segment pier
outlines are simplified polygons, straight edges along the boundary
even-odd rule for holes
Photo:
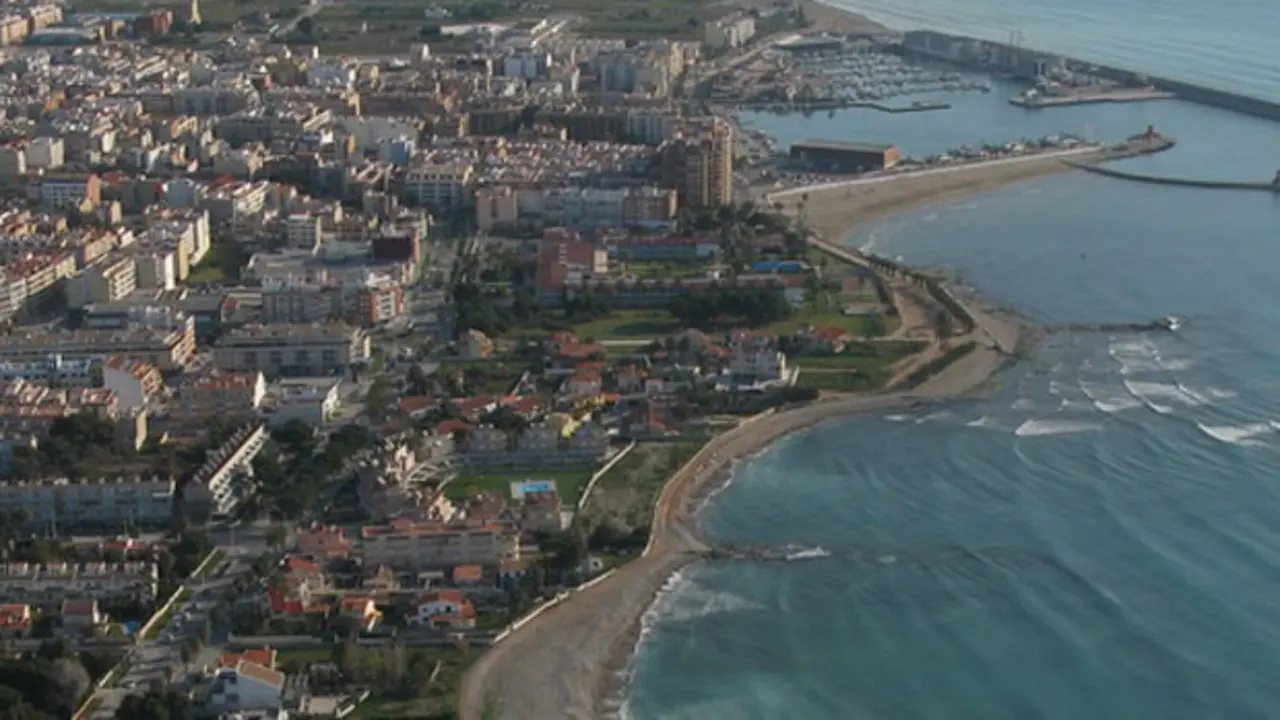
[[[1144,323],[1082,323],[1049,325],[1042,328],[1045,332],[1056,333],[1068,332],[1073,333],[1107,333],[1124,334],[1158,332],[1174,332],[1183,325],[1183,319],[1172,316]]]
[[[878,102],[835,98],[818,99],[786,102],[760,103],[749,102],[737,103],[723,103],[750,110],[785,112],[797,112],[851,108],[865,108],[891,114],[897,114],[946,110],[952,107],[951,103],[938,101],[920,101],[908,105],[894,106]]]
[[[1063,161],[1082,170],[1107,177],[1143,183],[1204,189],[1233,190],[1241,190],[1263,192],[1280,195],[1280,175],[1271,182],[1229,181],[1207,180],[1152,175],[1119,170],[1103,166],[1080,163],[1069,160]]]
[[[1038,109],[1090,104],[1141,102],[1176,98],[1173,93],[1152,88],[1113,88],[1104,90],[1090,91],[1071,91],[1062,95],[1048,94],[1022,95],[1009,99],[1010,104],[1028,109]]]

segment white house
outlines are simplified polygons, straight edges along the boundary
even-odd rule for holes
[[[425,626],[436,628],[473,628],[475,624],[475,610],[472,604],[460,590],[441,590],[424,595],[418,603],[415,612],[408,618],[410,625]]]
[[[247,660],[242,660],[234,666],[222,668],[213,676],[204,701],[205,712],[216,713],[278,709],[281,702],[285,680],[284,673]]]
[[[762,381],[776,380],[784,378],[787,373],[786,355],[769,347],[738,347],[733,352],[730,367],[731,373],[741,376],[749,376]]]

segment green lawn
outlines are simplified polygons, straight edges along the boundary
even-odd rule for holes
[[[239,277],[241,265],[240,249],[236,243],[214,243],[202,261],[192,269],[185,282],[189,284],[219,283],[235,280]]]
[[[763,328],[764,331],[776,334],[793,334],[805,326],[823,327],[828,326],[839,327],[857,337],[875,337],[883,334],[885,324],[880,314],[854,315],[846,315],[836,310],[819,310],[809,306],[794,313],[790,318],[773,323]]]
[[[580,470],[517,470],[459,475],[446,486],[446,494],[450,499],[457,500],[464,498],[474,489],[501,493],[506,499],[511,499],[510,483],[525,480],[555,480],[558,495],[566,505],[576,504],[584,488],[594,473],[594,469]]]
[[[607,316],[573,326],[573,332],[583,339],[590,338],[595,340],[626,339],[642,339],[664,337],[679,331],[681,327],[679,321],[665,311],[647,310],[621,310],[612,312]]]
[[[894,363],[917,350],[911,343],[858,345],[855,349],[863,352],[852,352],[831,356],[798,356],[791,358],[791,362],[800,368],[799,387],[823,390],[858,391],[881,388],[890,380]]]

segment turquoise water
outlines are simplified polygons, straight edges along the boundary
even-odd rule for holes
[[[691,568],[654,604],[636,657],[629,714],[636,718],[848,718],[1243,719],[1280,717],[1280,601],[1280,341],[1280,199],[1268,195],[1147,186],[1071,173],[887,220],[858,232],[849,242],[915,264],[951,267],[988,299],[1016,307],[1039,322],[1142,321],[1174,313],[1190,319],[1178,334],[1053,334],[988,397],[926,410],[843,419],[784,440],[741,468],[705,511],[709,533],[737,543],[805,545],[822,557],[788,563],[729,562]],[[969,97],[958,111],[900,118],[849,111],[833,119],[756,116],[751,121],[785,135],[895,141],[913,153],[1091,125],[1099,137],[1124,136],[1149,123],[1178,137],[1178,149],[1129,163],[1136,169],[1199,177],[1268,180],[1280,164],[1280,125],[1174,102],[1023,114],[994,94]]]

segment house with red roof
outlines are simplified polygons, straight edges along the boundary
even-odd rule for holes
[[[807,354],[837,354],[843,351],[848,344],[854,340],[854,336],[842,328],[835,326],[825,326],[819,327],[809,326],[797,331],[796,338],[801,352]]]
[[[418,600],[408,619],[410,626],[424,626],[439,629],[467,629],[475,627],[476,612],[474,606],[464,593],[458,590],[441,590],[424,595]]]
[[[28,636],[34,621],[34,616],[30,605],[21,603],[13,603],[9,604],[0,604],[0,637],[12,637],[19,638]]]
[[[381,618],[381,612],[377,610],[374,598],[370,596],[346,596],[341,599],[338,610],[340,616],[353,620],[358,628],[365,631],[372,630],[377,624]]]

